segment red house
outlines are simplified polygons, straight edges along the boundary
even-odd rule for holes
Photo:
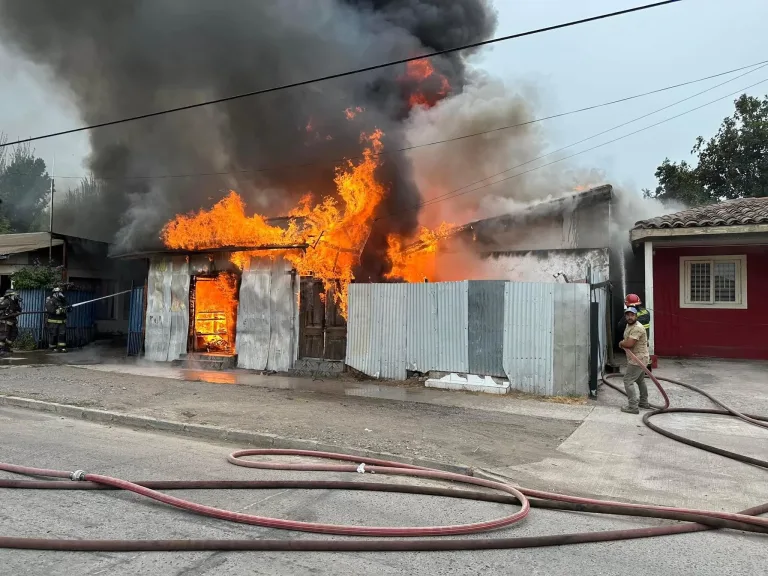
[[[765,336],[768,321],[768,198],[747,198],[697,208],[638,222],[630,232],[630,239],[634,247],[644,246],[645,278],[645,304],[652,314],[650,341],[651,353],[661,356],[755,359],[768,359],[768,340]]]

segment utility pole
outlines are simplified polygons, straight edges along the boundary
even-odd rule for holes
[[[53,231],[52,227],[53,223],[54,199],[54,185],[55,163],[55,155],[54,153],[50,181],[50,201],[49,224],[49,263],[48,261],[49,268],[52,264],[52,259]]]

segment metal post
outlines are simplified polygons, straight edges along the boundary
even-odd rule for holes
[[[655,318],[654,287],[653,243],[648,240],[644,245],[644,262],[645,298],[644,300],[645,306]],[[655,353],[655,332],[654,328],[655,322],[651,322],[648,338],[649,353],[652,357]]]
[[[597,398],[597,384],[599,369],[599,302],[590,302],[590,367],[589,394],[592,399]]]
[[[55,187],[54,185],[55,163],[55,156],[54,154],[50,180],[50,201],[49,224],[49,263],[48,261],[49,268],[52,264],[52,256],[53,234],[53,227],[52,229],[53,222],[54,200],[54,191]]]

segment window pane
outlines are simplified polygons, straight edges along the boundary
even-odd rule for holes
[[[730,262],[725,261],[714,263],[714,281],[715,293],[714,298],[715,302],[736,302],[736,283],[737,263],[732,261]]]
[[[710,302],[711,274],[710,262],[690,262],[690,293],[689,291],[690,302],[695,303],[697,302],[706,303]]]

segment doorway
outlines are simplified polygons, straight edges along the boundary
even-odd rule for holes
[[[190,286],[190,326],[187,351],[201,353],[231,355],[236,353],[235,347],[239,288],[240,280],[239,275],[229,272],[221,272],[217,274],[192,276]]]

